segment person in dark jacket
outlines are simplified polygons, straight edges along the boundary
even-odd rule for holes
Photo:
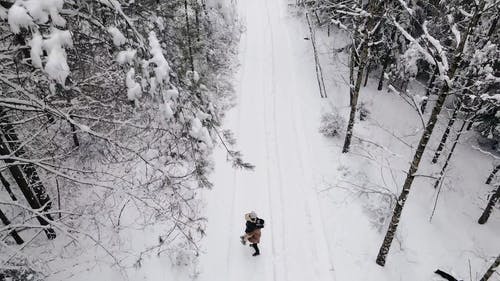
[[[251,213],[245,214],[246,226],[244,235],[240,237],[242,242],[245,246],[247,240],[250,242],[250,247],[254,248],[255,251],[253,255],[254,256],[260,255],[260,251],[258,247],[258,243],[260,242],[261,230],[264,226],[264,220],[257,217],[256,213],[252,211]]]

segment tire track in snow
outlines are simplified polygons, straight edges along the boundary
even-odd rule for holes
[[[286,232],[284,217],[285,212],[284,208],[283,191],[283,176],[281,171],[280,158],[278,152],[278,144],[277,140],[278,138],[276,126],[277,126],[276,111],[275,107],[276,103],[276,89],[274,57],[274,38],[273,27],[269,13],[269,7],[267,3],[268,0],[262,0],[264,3],[264,7],[269,28],[269,37],[269,41],[271,48],[270,59],[271,57],[271,76],[269,77],[271,82],[272,110],[272,121],[271,125],[272,129],[268,131],[273,132],[272,140],[269,140],[269,136],[266,131],[266,152],[268,156],[268,164],[272,163],[269,153],[270,149],[270,143],[273,142],[274,146],[274,154],[276,166],[277,178],[279,190],[279,202],[281,233],[281,240],[280,255],[278,256],[274,248],[273,253],[274,259],[273,266],[276,267],[275,260],[281,256],[283,259],[283,267],[282,271],[284,280],[288,281],[288,274],[286,258],[285,238]],[[268,190],[270,214],[274,213],[273,205],[271,201],[273,197],[271,185],[272,185],[271,176],[268,169]],[[264,103],[264,109],[266,109],[267,101],[265,94],[263,99]],[[277,280],[276,272],[276,268],[274,268],[274,280]],[[266,128],[268,128],[268,119],[266,119],[265,124]],[[273,248],[275,243],[274,239],[274,231],[273,236]],[[265,111],[265,119],[267,116],[267,111]]]
[[[311,194],[312,186],[308,189],[306,186],[313,185],[312,177],[309,172],[306,176],[306,167],[310,169],[311,165],[304,165],[303,149],[308,150],[306,142],[300,142],[299,133],[297,127],[297,113],[294,107],[297,107],[297,86],[296,85],[289,89],[288,93],[292,93],[290,98],[287,99],[289,112],[291,116],[293,137],[292,137],[294,145],[292,147],[298,148],[296,153],[291,153],[296,156],[296,160],[301,176],[298,191],[304,200],[303,207],[309,228],[308,231],[314,239],[310,239],[310,245],[309,249],[313,258],[315,259],[313,271],[317,278],[330,276],[329,281],[333,276],[330,270],[333,266],[330,258],[331,254],[330,247],[326,238],[322,214],[318,214],[319,209],[315,208],[313,213],[310,207],[311,203],[318,207],[319,202],[316,193]],[[276,55],[274,47],[272,43],[272,66],[273,106],[275,142],[275,149],[278,165],[280,160],[278,142],[277,144],[278,133],[276,127],[278,123],[276,119],[276,69],[274,60]],[[316,242],[327,244],[327,257],[330,268],[320,268],[320,258],[325,258],[319,256],[318,245]],[[280,50],[282,51],[292,50],[287,26],[280,22],[284,27],[286,42],[286,50]],[[270,19],[269,10],[266,2],[266,12],[269,24],[269,28],[273,42],[274,38],[273,31],[273,25]],[[285,70],[292,70],[292,81],[297,82],[297,76],[294,65]],[[319,222],[319,226],[313,222],[313,215],[320,218]],[[277,6],[280,16],[283,11],[279,2]],[[281,181],[280,196],[283,202],[283,189]],[[291,58],[293,62],[293,57],[291,51],[285,59]],[[321,233],[317,233],[316,226],[321,229]],[[323,270],[329,271],[325,275]],[[319,241],[316,240],[317,237],[321,237]]]
[[[311,172],[311,166],[309,158],[303,156],[303,150],[299,149],[297,155],[299,165],[302,176],[302,184],[300,185],[303,193],[307,194],[307,206],[309,222],[310,225],[314,225],[312,218],[310,206],[316,206],[315,211],[315,217],[319,219],[321,240],[326,245],[330,275],[335,281],[334,265],[332,259],[332,253],[331,246],[327,238],[327,233],[325,227],[324,220],[317,192],[314,186],[314,181]],[[308,151],[308,155],[312,155],[311,146],[309,139],[306,135],[306,132],[301,109],[302,103],[297,101],[298,97],[294,94],[291,99],[290,108],[292,119],[292,125],[295,137],[294,139],[297,147],[301,147]],[[295,81],[293,88],[297,89],[296,83],[297,79],[296,67],[295,65],[290,68],[292,72],[292,81]],[[286,42],[288,46],[291,46],[289,30],[290,27],[286,26],[285,31]],[[313,239],[315,256],[319,261],[318,250],[316,239]],[[310,130],[309,134],[318,134],[318,132]],[[301,131],[298,130],[297,124],[301,125]],[[315,233],[314,228],[311,228],[311,232]],[[317,99],[317,97],[305,97],[311,99],[312,98]],[[310,205],[310,200],[314,201]],[[313,234],[316,238],[318,236]]]

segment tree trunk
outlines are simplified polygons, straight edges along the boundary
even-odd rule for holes
[[[498,171],[500,170],[500,164],[496,166],[492,171],[488,177],[485,183],[486,184],[490,184],[493,179]]]
[[[489,30],[487,36],[489,38],[491,38],[495,31],[500,16],[497,13],[497,16],[495,18],[492,22]]]
[[[365,78],[364,82],[363,87],[366,87],[367,85],[367,83],[370,71],[370,64],[369,62],[365,68],[366,68]]]
[[[486,281],[492,276],[496,269],[500,264],[500,256],[499,254],[493,263],[484,275],[480,280],[481,281]]]
[[[17,201],[17,197],[16,199],[14,192],[13,194],[11,187],[10,189],[10,183],[5,179],[1,173],[0,174],[0,180],[2,184],[5,188],[9,195],[13,201]]]
[[[199,17],[200,11],[200,7],[198,1],[196,0],[195,3],[194,7],[195,9],[195,16],[196,34],[196,40],[198,43],[201,39],[200,34],[201,34],[200,27],[200,21]]]
[[[445,171],[453,154],[456,147],[463,131],[465,127],[467,122],[465,121],[464,121],[458,133],[446,160],[434,185],[434,188],[437,188],[441,181]]]
[[[407,199],[421,159],[427,145],[436,123],[438,115],[440,114],[442,107],[450,89],[447,83],[445,81],[441,90],[426,126],[419,142],[418,147],[415,153],[404,183],[401,194],[399,196],[386,234],[376,259],[376,263],[381,266],[385,266],[386,258],[395,235],[399,223],[403,208]],[[459,65],[464,48],[469,35],[478,22],[482,11],[485,5],[485,1],[482,1],[480,5],[477,7],[473,17],[471,20],[467,29],[461,37],[461,40],[454,54],[453,61],[447,74],[450,80],[452,80]]]
[[[10,229],[10,231],[9,233],[13,238],[18,245],[23,244],[24,242],[22,238],[20,237],[15,229]],[[10,224],[10,222],[4,213],[0,209],[0,219],[5,226],[11,225]]]
[[[500,196],[500,186],[499,184],[496,188],[496,191],[492,194],[488,203],[481,216],[478,221],[479,224],[485,224],[489,218],[493,210],[493,209],[497,202]]]
[[[380,91],[383,89],[383,84],[385,72],[389,64],[390,58],[390,50],[388,49],[384,58],[383,66],[382,69],[381,74],[380,76],[377,90]]]
[[[312,45],[315,62],[315,67],[317,80],[320,94],[321,99],[322,98],[326,98],[327,96],[326,90],[324,82],[322,70],[317,50],[316,45],[315,36],[315,32],[313,28],[309,17],[309,13],[306,12],[305,16],[307,21],[310,33],[310,40]]]
[[[436,150],[432,160],[432,163],[436,164],[446,143],[451,130],[456,120],[458,113],[460,110],[462,106],[462,101],[460,100],[458,105],[455,108],[443,134],[440,142],[437,149]],[[465,120],[464,123],[465,125]]]
[[[365,43],[363,43],[361,54],[358,63],[358,68],[356,77],[356,81],[351,93],[351,108],[348,126],[344,143],[342,153],[347,153],[350,147],[354,124],[355,122],[355,117],[357,109],[357,103],[364,70],[366,62],[368,55],[368,45]],[[350,52],[355,52],[355,46],[353,46]],[[350,56],[354,58],[354,55]],[[355,62],[351,62],[352,65]],[[355,71],[351,71],[352,74]],[[350,85],[351,89],[353,85]]]
[[[76,128],[74,124],[70,122],[71,132],[72,130],[72,136],[73,142],[75,147],[79,147],[79,141]]]
[[[438,73],[439,73],[439,70],[436,66],[432,76],[431,77],[428,84],[425,97],[427,98],[423,100],[421,104],[421,112],[424,113],[428,102],[428,100],[431,94],[432,91],[433,93],[435,86],[434,88],[434,83]]]
[[[39,177],[33,164],[19,164],[17,165],[9,165],[9,169],[13,177],[23,194],[31,208],[38,210],[43,213],[49,210],[51,206],[51,201]],[[13,127],[4,116],[4,111],[0,108],[0,119],[2,122],[0,125],[0,130],[3,135],[0,135],[0,155],[6,156],[10,156],[13,154],[17,157],[24,157],[24,150],[19,145],[20,142]],[[49,226],[50,224],[47,220],[52,220],[52,217],[48,213],[42,217],[37,215],[37,219],[42,226]],[[55,232],[52,228],[48,227],[44,229],[49,239],[54,239],[56,236]],[[8,164],[16,163],[13,159],[6,158],[4,161]],[[39,210],[43,207],[43,210]]]
[[[189,64],[191,72],[192,71],[194,71],[194,62],[192,46],[191,31],[188,13],[188,0],[184,0],[185,16],[186,28],[186,32],[188,47]]]

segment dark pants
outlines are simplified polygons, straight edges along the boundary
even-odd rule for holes
[[[253,243],[249,245],[255,249],[255,254],[260,254],[259,247],[258,249],[257,243]]]

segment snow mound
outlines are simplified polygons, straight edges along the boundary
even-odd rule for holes
[[[16,34],[20,33],[21,29],[22,28],[26,28],[32,25],[33,25],[33,20],[25,8],[18,5],[14,5],[9,9],[8,14],[8,22],[10,26],[12,32]]]
[[[62,27],[66,25],[66,21],[58,12],[62,10],[64,2],[63,0],[26,0],[22,1],[16,1],[14,5],[8,10],[8,21],[12,32],[18,34],[21,30],[21,28],[27,28],[35,24],[35,23],[46,24],[50,19],[53,25]],[[0,17],[3,17],[0,11]]]
[[[127,63],[132,64],[134,59],[136,55],[136,50],[130,49],[128,49],[124,51],[120,51],[117,56],[117,61],[119,64],[123,64]]]
[[[29,43],[29,44],[31,48],[30,53],[31,57],[32,65],[37,68],[43,68],[41,58],[42,52],[43,40],[42,36],[38,33],[35,33]]]
[[[66,59],[66,53],[64,47],[73,47],[73,45],[70,32],[67,30],[64,31],[53,28],[49,37],[49,38],[43,41],[43,49],[47,50],[48,56],[47,61],[45,67],[45,71],[49,76],[51,78],[64,86],[67,76],[71,73]],[[40,50],[35,50],[31,53],[35,55],[35,62],[38,58],[36,56]]]
[[[113,44],[118,47],[126,43],[126,38],[119,29],[113,26],[108,28],[108,31],[111,35],[113,40]]]
[[[127,95],[128,99],[132,101],[136,100],[141,97],[142,91],[140,84],[135,81],[135,72],[134,68],[132,68],[128,71],[126,79],[127,92]]]
[[[212,143],[208,130],[204,127],[199,119],[195,117],[191,121],[191,125],[190,134],[192,137],[197,139],[205,143],[206,145],[211,146]]]
[[[156,78],[156,83],[160,84],[163,83],[169,83],[169,77],[170,67],[168,63],[163,54],[161,46],[154,32],[150,32],[149,36],[149,40],[150,50],[152,57],[148,62],[157,65],[154,69]]]

